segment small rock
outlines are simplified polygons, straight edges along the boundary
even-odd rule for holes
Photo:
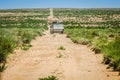
[[[107,75],[107,77],[110,77],[110,75]]]

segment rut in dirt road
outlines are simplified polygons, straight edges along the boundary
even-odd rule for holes
[[[32,42],[33,47],[29,49],[31,50],[25,51],[16,51],[16,54],[11,55],[8,63],[8,67],[6,71],[4,72],[3,76],[3,80],[38,80],[38,78],[48,77],[48,76],[52,75],[56,76],[59,80],[118,80],[118,75],[115,71],[114,73],[107,70],[105,65],[101,64],[102,57],[100,55],[96,55],[87,48],[87,46],[81,45],[77,45],[72,42],[68,37],[67,39],[65,34],[54,34],[52,35],[48,32],[50,31],[46,31],[44,36],[40,37],[37,37],[35,41],[34,39]],[[65,50],[61,50],[57,49],[61,46],[62,46],[66,49]]]

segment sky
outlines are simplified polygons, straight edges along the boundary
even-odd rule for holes
[[[9,9],[24,8],[120,8],[120,0],[0,0],[0,9]]]

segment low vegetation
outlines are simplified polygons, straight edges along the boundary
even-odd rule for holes
[[[54,76],[49,76],[45,78],[39,78],[39,80],[59,80]]]
[[[62,58],[63,56],[60,52],[59,55],[58,54],[57,58]]]
[[[105,64],[109,64],[110,67],[113,67],[114,70],[120,71],[120,37],[117,37],[116,39],[105,46],[104,46],[102,50],[104,54],[104,62]]]
[[[62,46],[61,46],[57,49],[60,50],[64,50],[66,49]]]

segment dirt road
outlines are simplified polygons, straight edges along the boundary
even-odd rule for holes
[[[52,19],[54,17],[53,12],[53,8],[50,8],[50,15]]]
[[[35,41],[34,39],[31,44],[34,46],[27,51],[17,50],[16,53],[12,54],[9,59],[8,66],[7,70],[4,72],[3,76],[3,80],[38,80],[38,78],[41,78],[46,77],[52,75],[56,76],[60,80],[118,80],[119,77],[117,72],[113,72],[109,70],[106,70],[106,66],[102,64],[101,65],[102,57],[101,55],[96,55],[92,52],[85,46],[81,45],[77,45],[72,42],[68,37],[67,39],[65,34],[52,34],[54,35],[49,34],[49,31],[46,31],[44,36],[40,37],[37,37]],[[62,46],[66,49],[64,50],[59,50],[57,49],[61,46]]]

